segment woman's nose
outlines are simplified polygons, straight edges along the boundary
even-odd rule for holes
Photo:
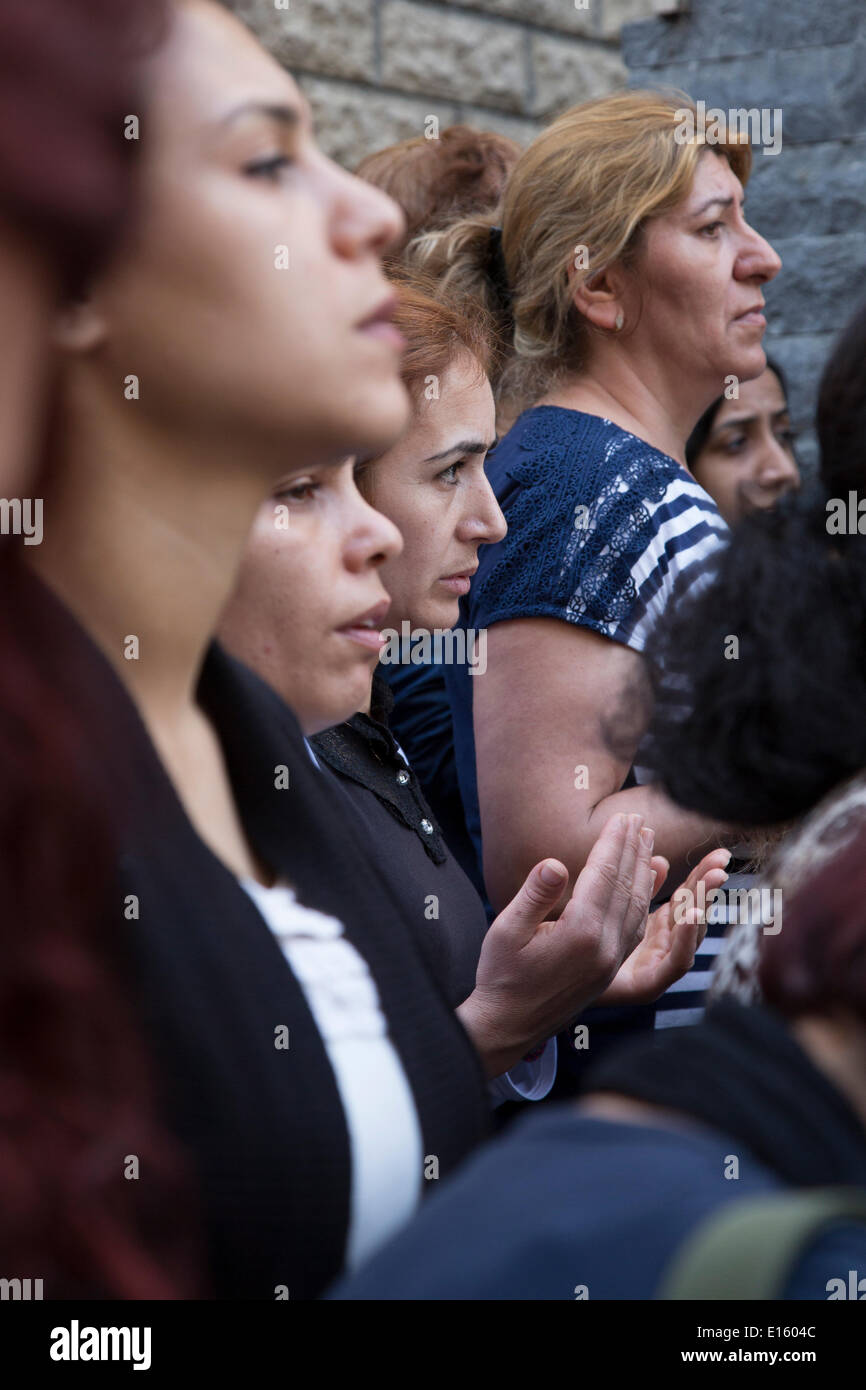
[[[490,544],[502,540],[507,532],[507,523],[490,484],[484,476],[478,488],[473,490],[464,520],[463,528],[467,533],[467,539],[474,539],[477,543]]]
[[[760,481],[765,485],[775,485],[787,483],[793,486],[799,486],[799,470],[789,451],[774,436],[764,447],[758,473]]]
[[[765,283],[775,278],[782,266],[782,259],[776,251],[766,239],[749,227],[747,241],[738,260],[737,268],[739,273],[738,278],[756,278]]]

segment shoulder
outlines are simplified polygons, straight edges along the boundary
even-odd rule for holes
[[[647,633],[685,572],[692,577],[723,544],[728,531],[714,503],[681,464],[608,420],[556,407],[538,407],[522,416],[499,449],[493,480],[510,528],[504,540],[484,553],[470,603],[475,627],[515,617],[557,617],[641,650]]]

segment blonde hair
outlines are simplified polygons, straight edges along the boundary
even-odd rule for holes
[[[591,327],[573,306],[574,287],[619,261],[629,266],[638,249],[643,224],[680,204],[689,193],[701,153],[711,147],[727,158],[734,173],[744,185],[751,169],[751,151],[746,137],[730,132],[727,140],[708,147],[702,138],[694,101],[681,91],[624,91],[575,106],[561,115],[529,146],[513,170],[497,213],[460,220],[444,230],[420,236],[409,245],[406,258],[437,278],[448,292],[482,304],[497,320],[510,348],[494,367],[498,394],[529,401],[539,396],[556,380],[584,366]],[[490,228],[501,225],[501,254],[507,281],[507,297],[497,276]],[[694,138],[679,144],[676,129],[682,129],[688,112]]]

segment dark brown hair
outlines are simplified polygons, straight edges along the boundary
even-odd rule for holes
[[[406,235],[390,254],[396,258],[413,237],[422,232],[441,228],[453,220],[493,210],[498,207],[508,178],[522,152],[520,146],[505,136],[456,124],[444,130],[438,138],[414,137],[379,151],[365,158],[356,169],[357,175],[390,195],[403,208],[407,225]]]

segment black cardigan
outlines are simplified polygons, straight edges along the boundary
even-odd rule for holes
[[[64,652],[53,660],[65,698],[87,701],[90,726],[101,731],[99,754],[122,848],[115,928],[129,939],[134,990],[154,1060],[165,1116],[191,1155],[203,1192],[211,1293],[218,1298],[274,1298],[276,1286],[286,1285],[291,1299],[315,1297],[341,1270],[349,1217],[350,1156],[343,1112],[330,1062],[302,992],[268,926],[239,882],[203,842],[189,821],[123,683],[81,629],[45,592],[55,606]],[[426,963],[388,883],[377,875],[359,827],[309,756],[295,718],[275,693],[247,669],[212,645],[203,668],[197,697],[218,731],[245,831],[262,860],[293,885],[301,902],[336,916],[373,973],[392,1040],[403,1062],[418,1107],[425,1155],[436,1155],[444,1177],[487,1132],[489,1108],[478,1056]],[[139,919],[128,922],[123,907],[129,893],[139,898]],[[289,1027],[290,1048],[275,1048],[275,1028]],[[289,789],[278,789],[280,767],[289,769]]]
[[[405,916],[412,922],[417,938],[432,969],[455,1008],[473,991],[482,944],[488,928],[486,913],[478,893],[447,846],[414,772],[405,762],[386,722],[392,699],[388,685],[374,677],[371,715],[355,715],[351,720],[314,737],[313,748],[333,774],[375,849],[380,870],[403,902]]]

